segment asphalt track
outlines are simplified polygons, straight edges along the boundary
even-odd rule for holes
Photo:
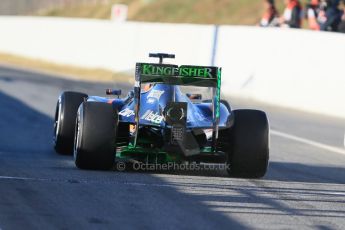
[[[62,90],[76,90],[101,95],[109,85],[73,81],[0,66],[0,229],[134,229],[138,228],[143,229],[345,229],[345,159],[344,140],[345,120],[316,115],[242,100],[233,100],[234,107],[252,107],[265,109],[269,114],[272,131],[271,140],[271,160],[268,173],[262,180],[252,180],[228,178],[222,170],[184,171],[158,173],[102,171],[82,171],[75,168],[72,157],[56,155],[52,149],[52,118],[57,97]]]

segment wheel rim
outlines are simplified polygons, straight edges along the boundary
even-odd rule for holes
[[[80,113],[78,110],[76,121],[75,133],[74,144],[74,150],[73,152],[74,158],[76,161],[77,156],[78,152],[77,154],[80,144]]]
[[[61,97],[59,97],[57,104],[57,110],[55,115],[54,132],[54,141],[56,144],[58,136],[60,131],[61,115],[61,109],[62,105],[61,101]]]

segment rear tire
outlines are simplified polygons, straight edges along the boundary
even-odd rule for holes
[[[116,141],[118,121],[118,111],[110,104],[95,102],[85,102],[80,105],[78,112],[76,126],[76,132],[74,148],[74,157],[76,166],[81,169],[102,170],[108,170],[114,165],[116,152]]]
[[[79,105],[89,96],[83,93],[75,92],[63,92],[60,96],[57,103],[55,115],[54,132],[54,148],[58,154],[73,155],[73,150],[75,126],[75,122]]]
[[[227,149],[229,169],[228,172],[230,176],[245,178],[260,178],[265,175],[268,167],[269,155],[269,125],[267,117],[263,111],[253,110],[234,110],[234,126],[230,129],[228,131],[229,144]]]

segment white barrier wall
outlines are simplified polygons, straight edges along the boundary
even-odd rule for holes
[[[104,68],[116,71],[122,71],[130,69],[134,69],[136,60],[147,60],[148,52],[157,52],[162,51],[167,52],[176,53],[178,62],[192,62],[198,64],[209,64],[209,59],[212,44],[210,41],[213,36],[213,26],[182,25],[150,23],[126,23],[124,24],[101,20],[26,17],[0,17],[0,52],[5,52],[22,55],[29,57],[61,63],[93,68]]]
[[[345,36],[341,34],[282,29],[266,29],[253,27],[221,26],[219,30],[215,64],[223,67],[223,93],[251,98],[274,104],[315,112],[322,113],[345,118],[345,75],[343,67],[345,50]],[[151,52],[164,52],[175,53],[177,57],[174,62],[201,65],[211,65],[214,37],[214,26],[205,25],[143,23],[132,22],[119,24],[108,21],[79,19],[16,17],[0,17],[0,51],[65,64],[94,68],[104,68],[116,71],[125,71],[133,68],[136,61],[148,61],[147,54]]]
[[[332,115],[345,118],[345,35],[336,33],[320,32],[276,28],[268,29],[249,27],[236,27],[224,26],[220,29],[217,58],[217,65],[224,66],[223,87],[233,94],[283,106]]]

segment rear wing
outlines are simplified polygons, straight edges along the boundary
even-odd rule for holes
[[[176,85],[187,85],[205,87],[210,87],[217,88],[218,84],[219,70],[221,70],[217,67],[203,66],[198,66],[182,65],[182,66],[163,64],[137,63],[136,66],[136,81],[143,83],[158,83]]]
[[[213,136],[214,142],[218,137],[218,126],[220,114],[220,98],[221,76],[221,68],[210,66],[172,65],[168,64],[138,63],[136,64],[135,75],[134,99],[135,105],[135,117],[136,129],[134,141],[134,146],[136,146],[139,126],[139,113],[140,105],[141,85],[148,83],[191,86],[206,87],[212,88],[213,98],[212,96],[213,126],[214,135]]]

